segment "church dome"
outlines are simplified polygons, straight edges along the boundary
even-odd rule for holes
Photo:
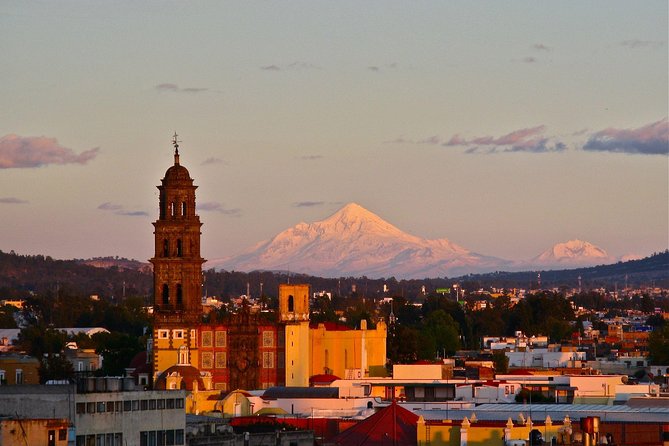
[[[171,166],[166,172],[164,177],[163,182],[188,181],[192,182],[189,172],[185,167],[175,163],[175,165]]]
[[[155,383],[154,388],[158,390],[169,390],[168,382],[175,378],[181,378],[179,388],[192,391],[196,388],[199,390],[205,390],[206,388],[200,372],[198,369],[190,365],[173,365],[161,373]]]

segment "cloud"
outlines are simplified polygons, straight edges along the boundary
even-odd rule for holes
[[[537,59],[536,58],[532,56],[529,56],[524,58],[521,60],[525,63],[536,63],[537,61]]]
[[[125,210],[124,206],[116,204],[110,202],[106,202],[99,205],[96,209],[113,212],[115,215],[128,216],[148,216],[149,214],[143,211],[129,211]]]
[[[226,209],[223,204],[216,202],[205,202],[198,205],[198,209],[203,210],[201,211],[215,212],[230,216],[234,216],[236,217],[241,215],[241,209],[237,208],[230,209]]]
[[[225,161],[219,158],[215,157],[209,157],[202,162],[201,165],[223,164],[225,164]]]
[[[396,63],[390,63],[380,66],[375,66],[377,65],[369,66],[368,65],[367,70],[374,72],[379,72],[389,70],[393,70],[398,68],[398,64]]]
[[[662,41],[647,41],[636,39],[628,40],[619,42],[621,46],[633,49],[648,48],[654,49],[661,48],[666,43]]]
[[[96,157],[100,148],[94,148],[77,154],[71,149],[60,146],[55,138],[41,137],[23,137],[13,134],[9,134],[0,138],[0,169],[15,168],[31,168],[45,166],[51,164],[85,164]]]
[[[269,65],[261,66],[260,69],[266,71],[283,71],[281,70],[297,71],[317,69],[321,69],[321,67],[307,62],[296,61],[291,63],[280,65],[273,64]]]
[[[669,155],[669,121],[665,118],[661,120],[635,129],[622,129],[608,128],[595,133],[591,136],[583,147],[583,150],[590,151],[653,155]]]
[[[483,153],[487,154],[503,152],[518,152],[537,153],[560,152],[566,150],[567,146],[563,143],[544,136],[545,128],[544,124],[536,127],[525,128],[514,131],[498,137],[488,136],[482,136],[468,139],[462,137],[458,134],[453,135],[448,141],[442,144],[442,146],[462,146],[467,147],[466,153]]]
[[[0,197],[0,204],[26,204],[29,202],[28,201],[20,199],[13,197]]]
[[[305,201],[301,202],[297,202],[292,204],[293,207],[314,207],[321,206],[325,203],[322,201]]]
[[[324,157],[321,155],[304,155],[300,157],[300,159],[310,161],[323,159]]]
[[[552,48],[542,43],[536,43],[532,45],[531,48],[538,51],[544,51],[548,52],[552,51]]]
[[[194,94],[210,90],[208,88],[194,87],[190,87],[180,88],[177,84],[171,83],[162,83],[155,86],[158,91],[166,92],[185,93]]]

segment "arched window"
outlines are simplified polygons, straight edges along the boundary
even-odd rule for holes
[[[166,239],[164,239],[163,242],[163,257],[169,257],[169,241]]]
[[[181,205],[181,214],[182,216],[186,216],[187,206],[186,202],[182,202]]]
[[[169,287],[167,284],[163,284],[162,289],[162,303],[166,305],[169,304]]]
[[[177,241],[177,257],[182,257],[183,253],[182,245],[182,241],[183,240],[179,239]]]
[[[294,312],[294,297],[291,295],[289,295],[288,298],[288,312]]]
[[[176,206],[174,202],[172,202],[171,205],[171,216],[174,217],[176,216]]]
[[[184,345],[183,345],[179,347],[178,354],[178,365],[190,365],[189,358],[188,360],[189,352],[188,347]]]
[[[176,301],[177,305],[182,305],[183,303],[182,285],[181,284],[177,284],[176,293]]]

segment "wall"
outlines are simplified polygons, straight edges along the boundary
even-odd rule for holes
[[[67,419],[25,419],[23,418],[19,420],[11,419],[0,419],[0,445],[7,446],[47,445],[49,440],[49,436],[52,436],[54,446],[66,446],[68,443],[68,427],[69,423]]]

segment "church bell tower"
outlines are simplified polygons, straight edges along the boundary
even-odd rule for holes
[[[174,164],[166,172],[159,189],[159,218],[154,222],[155,248],[154,257],[149,260],[153,264],[154,282],[154,374],[180,361],[177,352],[181,347],[182,357],[185,347],[189,353],[191,363],[195,363],[197,346],[195,337],[202,313],[201,295],[202,285],[202,265],[205,261],[200,254],[201,221],[196,213],[195,186],[187,169],[179,163],[179,142],[175,133],[173,141],[174,149]]]

